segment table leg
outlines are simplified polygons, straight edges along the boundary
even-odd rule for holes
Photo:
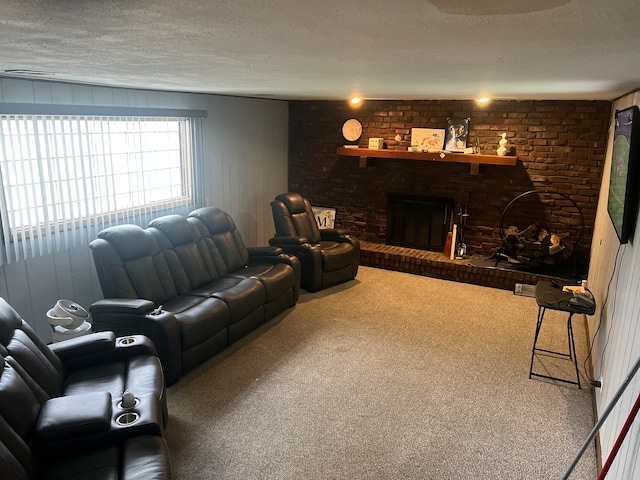
[[[579,372],[577,361],[576,349],[572,326],[572,318],[573,314],[570,312],[568,320],[568,333],[570,352],[570,357],[572,354],[576,372],[577,384],[579,388],[581,388]]]
[[[538,315],[532,351],[530,366],[529,377],[535,376],[570,383],[576,385],[581,388],[575,343],[572,326],[572,313],[570,313],[567,322],[567,331],[568,353],[564,353],[540,348],[537,348],[537,343],[546,309],[540,305],[539,307]],[[544,352],[567,357],[573,361],[576,373],[577,382],[563,379],[556,377],[535,373],[533,371],[533,366],[535,354],[536,351]]]
[[[537,318],[537,322],[532,350],[531,359],[530,365],[529,378],[531,378],[532,374],[533,365],[537,342],[545,312],[545,307],[539,306],[538,314]]]

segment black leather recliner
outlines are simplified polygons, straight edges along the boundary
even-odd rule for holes
[[[297,256],[300,261],[302,270],[301,287],[310,292],[314,292],[355,278],[358,270],[360,255],[360,244],[358,238],[347,235],[342,230],[334,229],[320,229],[317,224],[309,201],[297,193],[290,192],[278,195],[271,204],[272,211],[276,232],[274,238],[270,239],[270,245],[282,248],[285,252]]]
[[[147,425],[141,430],[124,427],[113,429],[111,425],[113,420],[110,405],[110,397],[106,391],[46,399],[39,396],[34,381],[12,357],[0,352],[0,477],[4,480],[26,480],[30,479],[55,480],[69,479],[80,480],[106,480],[120,478],[135,480],[169,480],[172,476],[169,453],[163,437]]]
[[[34,382],[39,396],[47,398],[77,395],[99,391],[108,392],[116,403],[126,389],[138,397],[149,397],[154,409],[161,413],[160,424],[162,428],[168,418],[165,383],[160,362],[154,345],[149,339],[141,335],[117,339],[113,332],[98,332],[50,345],[46,345],[29,325],[4,299],[0,298],[0,353],[15,359]]]
[[[139,336],[117,339],[112,332],[100,332],[68,340],[49,346],[43,343],[28,324],[0,297],[0,479],[54,479],[95,480],[119,478],[153,480],[170,479],[172,474],[168,449],[162,436],[167,417],[165,387],[160,362],[149,339]],[[129,390],[134,396],[130,404],[124,405],[123,390]]]

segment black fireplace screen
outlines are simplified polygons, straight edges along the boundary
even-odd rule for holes
[[[445,198],[409,195],[388,194],[388,214],[387,221],[386,244],[395,245],[434,251],[443,251],[449,227],[453,205],[453,199]]]

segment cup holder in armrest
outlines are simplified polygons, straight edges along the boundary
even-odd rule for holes
[[[119,425],[124,426],[128,426],[136,423],[140,419],[140,415],[135,412],[125,412],[116,417],[116,421]]]
[[[136,338],[129,336],[127,337],[123,337],[118,339],[118,344],[121,345],[125,346],[134,344],[137,341]]]

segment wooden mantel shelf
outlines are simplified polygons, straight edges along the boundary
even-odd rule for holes
[[[360,157],[360,168],[366,168],[367,164],[367,158],[398,159],[411,160],[462,163],[470,164],[470,175],[478,175],[479,171],[479,164],[490,165],[515,166],[519,157],[513,156],[483,155],[481,154],[467,154],[444,152],[410,152],[406,150],[398,150],[354,148],[337,147],[337,155],[348,157]]]

